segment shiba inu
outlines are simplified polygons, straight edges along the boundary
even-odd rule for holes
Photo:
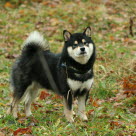
[[[64,112],[66,119],[70,122],[74,122],[73,115],[73,99],[77,97],[78,103],[78,112],[79,117],[83,120],[88,120],[85,111],[85,107],[87,99],[89,95],[89,92],[93,83],[94,74],[93,71],[93,66],[95,61],[96,53],[95,45],[91,37],[91,28],[87,27],[82,33],[73,33],[73,34],[66,30],[63,31],[64,41],[64,46],[62,52],[58,54],[55,54],[50,51],[48,43],[39,32],[35,31],[31,33],[24,43],[24,46],[22,50],[21,54],[14,64],[12,69],[11,76],[11,85],[13,89],[13,99],[10,107],[10,111],[14,117],[17,117],[17,112],[19,102],[25,97],[25,112],[26,116],[31,116],[31,104],[36,97],[38,93],[38,89],[45,88],[51,90],[59,95],[63,96],[64,106]]]

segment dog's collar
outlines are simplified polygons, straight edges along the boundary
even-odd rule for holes
[[[91,70],[87,71],[80,71],[70,66],[69,67],[65,64],[67,63],[62,63],[61,66],[62,67],[66,69],[67,71],[67,72],[79,74],[85,74],[91,72]]]

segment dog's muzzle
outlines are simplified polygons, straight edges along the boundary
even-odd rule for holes
[[[81,47],[80,50],[80,55],[82,55],[86,54],[85,47]]]

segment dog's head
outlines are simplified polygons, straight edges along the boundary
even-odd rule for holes
[[[77,62],[81,64],[86,64],[90,58],[93,53],[94,49],[94,44],[90,36],[91,36],[91,28],[89,27],[87,27],[84,31],[83,33],[77,33],[71,34],[69,31],[65,30],[64,30],[63,34],[65,42],[65,45],[67,49],[68,55]]]

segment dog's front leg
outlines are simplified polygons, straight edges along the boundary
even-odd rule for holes
[[[68,91],[67,96],[66,94],[63,98],[64,106],[64,113],[66,118],[70,123],[74,122],[73,115],[73,109],[72,104],[73,100],[72,93],[71,91]]]
[[[78,96],[78,114],[80,118],[84,121],[87,121],[88,119],[86,115],[85,108],[86,103],[89,93],[89,91],[87,91],[84,95]]]

